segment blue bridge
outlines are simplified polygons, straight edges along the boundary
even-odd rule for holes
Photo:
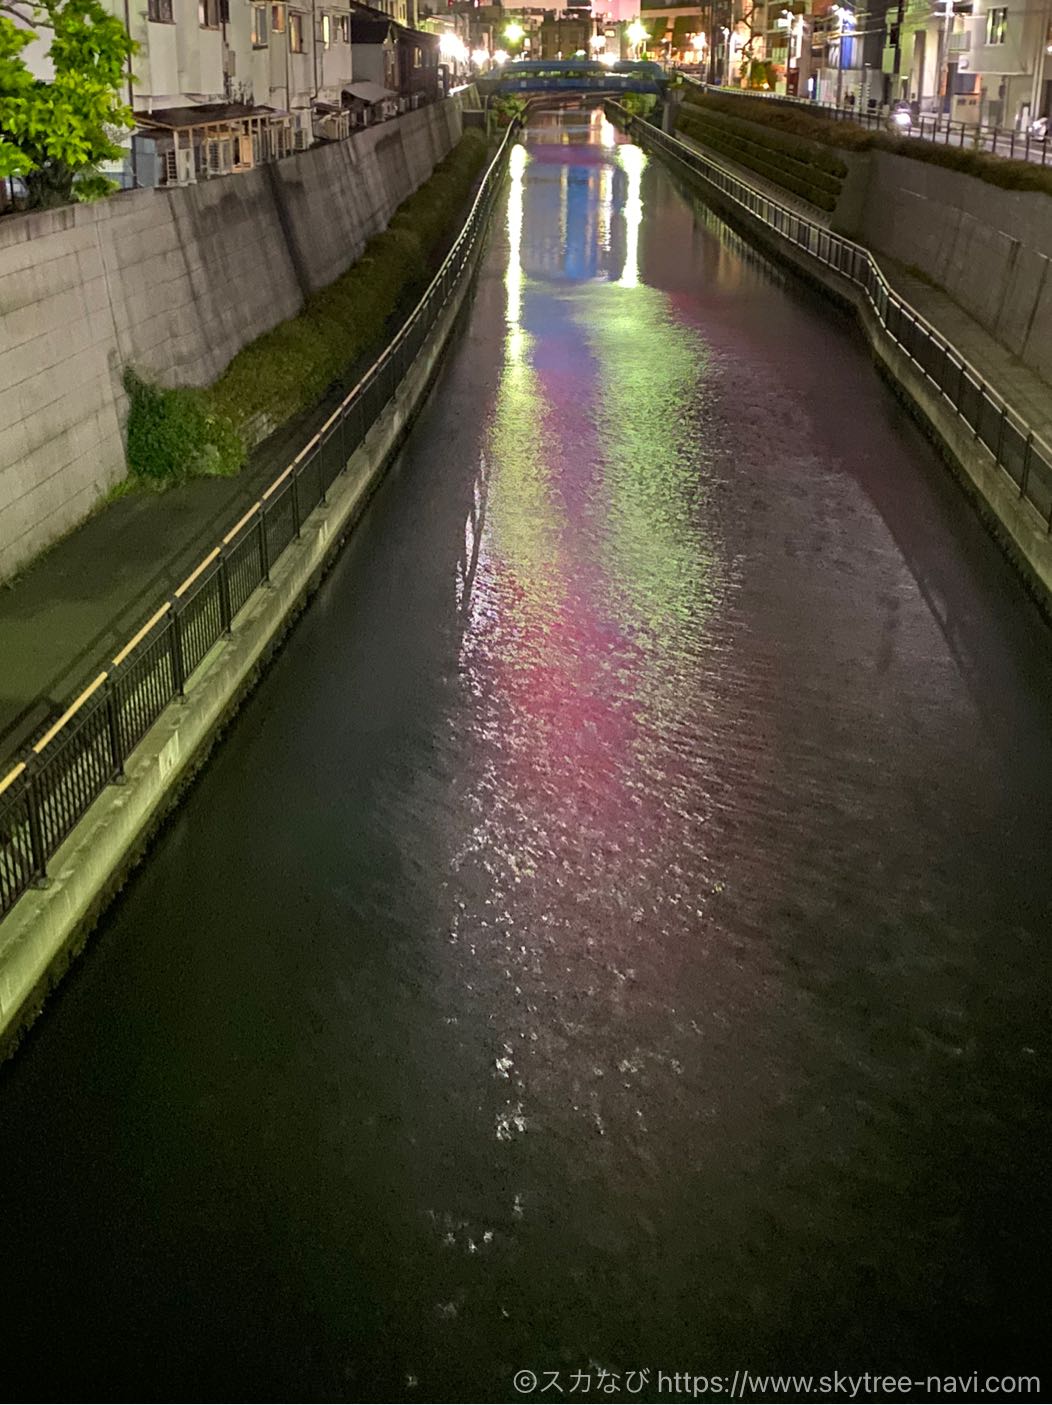
[[[477,86],[482,94],[501,96],[514,93],[575,93],[613,94],[631,92],[664,96],[668,79],[659,64],[646,61],[623,61],[612,66],[586,59],[526,60],[509,63],[496,75],[477,80]]]

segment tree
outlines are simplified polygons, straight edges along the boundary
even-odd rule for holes
[[[79,175],[81,193],[99,194],[99,181],[89,178],[100,162],[121,155],[114,138],[133,125],[131,111],[120,97],[128,60],[136,48],[121,21],[106,12],[98,0],[0,0],[0,177],[19,176],[25,180],[33,206],[64,204],[77,194],[73,183]],[[36,78],[26,64],[24,50],[36,40],[48,44],[53,76],[50,80]]]
[[[765,85],[766,75],[761,65],[757,65],[757,44],[763,33],[766,21],[766,9],[756,0],[743,0],[741,13],[736,19],[736,24],[747,32],[740,49],[740,78],[749,87],[761,87]]]

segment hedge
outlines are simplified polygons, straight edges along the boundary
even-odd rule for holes
[[[242,348],[211,388],[169,390],[148,384],[130,370],[124,378],[130,399],[127,433],[128,464],[134,476],[163,486],[200,473],[236,473],[243,465],[254,428],[261,423],[270,431],[312,405],[362,356],[386,341],[389,320],[401,302],[422,290],[447,241],[452,217],[467,199],[488,156],[488,139],[481,131],[471,128],[424,184],[398,208],[387,229],[370,240],[358,261],[330,285],[307,299],[302,312]]]
[[[685,112],[679,117],[678,128],[709,148],[746,167],[790,192],[827,211],[835,209],[841,183],[824,171],[788,156],[783,151],[766,148],[756,141],[746,140],[711,123],[697,120]]]
[[[831,174],[821,166],[810,162],[808,148],[798,143],[794,152],[787,143],[767,144],[744,124],[720,120],[717,124],[706,117],[687,114],[680,122],[681,129],[714,145],[722,143],[741,153],[747,153],[757,160],[768,164],[775,163],[775,167],[836,199],[842,187],[842,178]]]
[[[900,137],[886,131],[866,129],[856,122],[837,119],[768,100],[715,94],[692,89],[685,97],[684,106],[697,106],[764,125],[770,130],[847,151],[881,150],[952,169],[1008,190],[1041,192],[1052,195],[1052,168],[913,137]]]

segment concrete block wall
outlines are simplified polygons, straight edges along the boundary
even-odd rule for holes
[[[964,174],[889,153],[873,152],[870,156],[865,198],[848,228],[838,216],[837,226],[874,249],[918,270],[949,293],[983,327],[1038,374],[1052,381],[1052,198],[1039,192],[1011,192]]]
[[[455,144],[461,134],[461,100],[454,98],[360,133],[347,141],[293,156],[274,165],[188,187],[127,192],[93,204],[0,219],[0,580],[8,578],[53,541],[77,525],[125,473],[123,369],[129,365],[166,385],[202,385],[213,381],[242,346],[300,309],[304,296],[337,278]]]

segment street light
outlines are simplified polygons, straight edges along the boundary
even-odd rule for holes
[[[633,49],[638,49],[645,41],[648,37],[648,31],[638,18],[628,25],[626,32],[626,36]]]
[[[512,21],[506,27],[504,31],[505,38],[513,45],[518,44],[524,37],[525,31],[522,25],[516,21]]]

